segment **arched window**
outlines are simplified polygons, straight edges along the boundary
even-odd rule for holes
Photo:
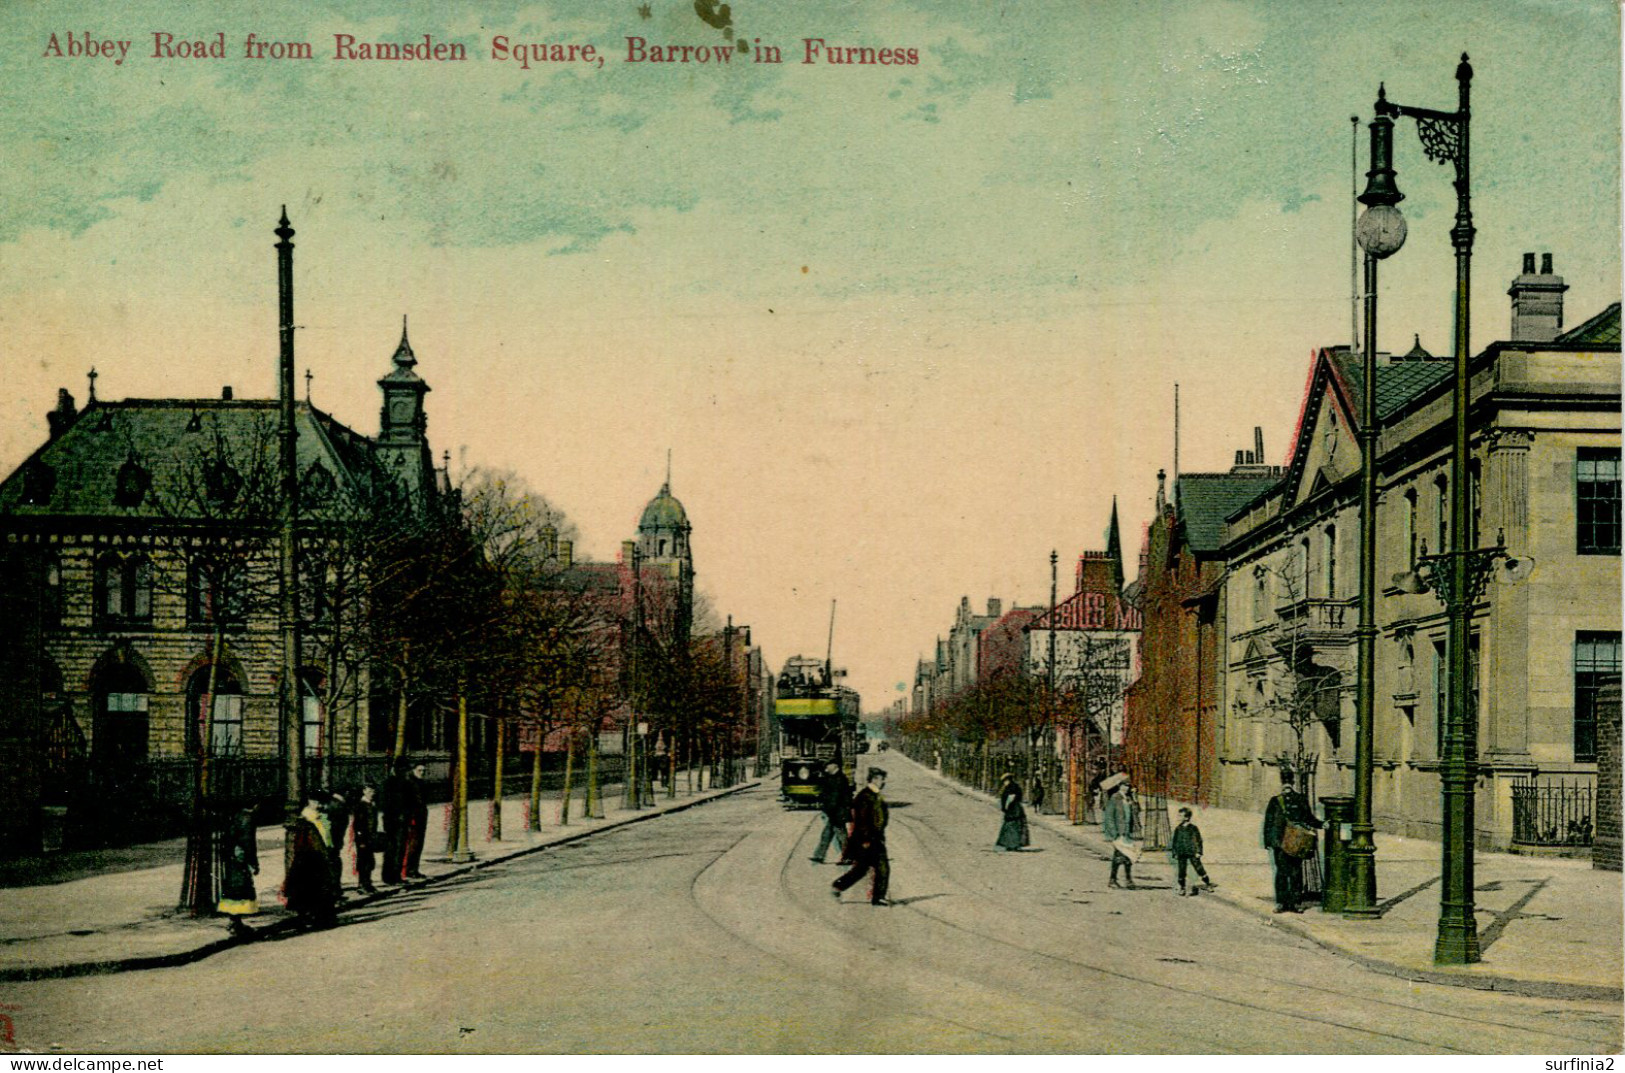
[[[150,562],[143,555],[105,552],[96,561],[97,610],[100,618],[116,622],[144,622],[150,620],[152,590]]]
[[[305,756],[313,757],[322,755],[326,750],[326,712],[319,687],[319,672],[308,670],[300,675],[301,715],[301,753]]]
[[[212,697],[210,691],[211,668],[205,665],[194,672],[188,682],[187,690],[188,732],[188,751],[196,755],[203,740],[209,743],[209,754],[213,756],[239,756],[243,754],[243,701],[241,684],[230,670],[221,665],[214,668]]]

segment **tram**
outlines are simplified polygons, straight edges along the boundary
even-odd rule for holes
[[[817,808],[824,767],[833,759],[851,776],[854,770],[859,724],[860,697],[856,691],[834,684],[830,662],[798,656],[788,659],[778,679],[775,711],[781,759],[781,800],[787,808]]]

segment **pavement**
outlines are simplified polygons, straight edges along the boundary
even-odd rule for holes
[[[1593,869],[1589,861],[1482,852],[1475,853],[1474,895],[1481,951],[1479,964],[1443,967],[1432,962],[1439,913],[1440,847],[1436,842],[1376,833],[1379,918],[1351,919],[1309,903],[1302,914],[1275,914],[1273,872],[1261,840],[1261,815],[1249,812],[1189,805],[1204,839],[1204,864],[1218,889],[1200,893],[1378,972],[1412,980],[1549,998],[1625,1002],[1625,893],[1621,873]],[[1029,821],[1047,826],[1107,862],[1111,853],[1096,824],[1074,825],[1061,815],[1037,815],[1029,808]],[[1177,896],[1174,866],[1165,851],[1147,851],[1135,867],[1136,878],[1171,888],[1167,896]],[[931,772],[963,794],[988,799],[994,798]],[[1186,802],[1169,801],[1170,827],[1178,822],[1177,809]]]
[[[188,964],[242,943],[228,933],[225,916],[194,917],[175,906],[181,889],[185,841],[180,839],[98,853],[87,852],[6,863],[0,885],[0,982],[68,977]],[[641,809],[623,808],[619,785],[605,786],[603,817],[583,817],[580,791],[576,792],[568,824],[560,824],[558,800],[544,798],[541,831],[526,830],[527,794],[504,798],[502,810],[503,839],[491,838],[491,801],[472,801],[468,807],[473,861],[451,861],[438,834],[449,824],[450,805],[430,806],[428,845],[420,867],[426,879],[396,887],[377,883],[377,894],[365,894],[355,884],[352,850],[346,846],[342,914],[508,860],[701,804],[759,785],[751,779],[727,788],[687,791],[680,773],[676,796],[669,798],[657,785],[655,805]],[[300,922],[282,906],[278,895],[283,879],[283,827],[259,828],[257,892],[261,913],[244,919],[262,938],[293,930]]]

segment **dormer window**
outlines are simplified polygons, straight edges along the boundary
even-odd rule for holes
[[[121,466],[117,476],[114,498],[116,504],[121,507],[132,508],[140,505],[151,485],[151,474],[133,459],[129,459]]]
[[[235,502],[241,490],[242,479],[239,473],[230,464],[216,459],[208,464],[204,473],[205,492],[210,502],[218,505],[229,506]]]

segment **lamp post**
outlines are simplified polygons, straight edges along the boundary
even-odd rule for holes
[[[1376,413],[1378,262],[1398,251],[1404,244],[1408,227],[1396,204],[1402,200],[1391,165],[1393,120],[1380,112],[1370,124],[1370,165],[1367,188],[1357,199],[1366,206],[1356,225],[1356,240],[1364,251],[1365,313],[1362,394],[1359,440],[1361,447],[1361,488],[1359,522],[1359,594],[1357,642],[1356,737],[1354,805],[1344,910],[1346,916],[1370,919],[1378,916],[1372,801],[1374,745],[1376,617],[1375,612],[1377,547],[1376,540],[1378,421]]]
[[[1471,709],[1469,638],[1470,615],[1488,568],[1499,556],[1496,552],[1479,553],[1472,545],[1468,480],[1468,425],[1470,342],[1470,269],[1474,230],[1470,209],[1469,152],[1471,67],[1465,52],[1456,71],[1459,91],[1458,109],[1451,113],[1399,105],[1388,101],[1382,86],[1375,107],[1377,118],[1407,116],[1415,119],[1426,156],[1437,162],[1454,164],[1457,213],[1450,233],[1456,261],[1452,452],[1450,478],[1450,546],[1432,566],[1431,586],[1447,606],[1447,713],[1442,772],[1441,908],[1433,960],[1440,964],[1478,963],[1480,954],[1473,901],[1473,841],[1477,763],[1477,713]]]

